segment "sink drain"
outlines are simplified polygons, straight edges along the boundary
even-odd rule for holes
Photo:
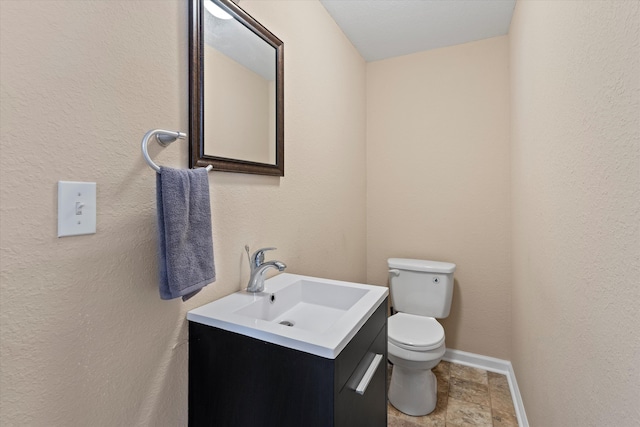
[[[294,322],[288,321],[289,320],[284,320],[278,323],[285,326],[293,327],[291,326],[294,326]]]

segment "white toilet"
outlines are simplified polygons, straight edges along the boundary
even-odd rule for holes
[[[414,416],[426,415],[435,409],[437,400],[437,381],[431,370],[440,362],[445,352],[445,331],[435,318],[445,318],[449,315],[453,291],[453,274],[457,265],[451,263],[412,259],[388,258],[391,297],[393,308],[397,313],[388,318],[388,357],[393,365],[391,381],[388,396],[390,403],[403,413]]]

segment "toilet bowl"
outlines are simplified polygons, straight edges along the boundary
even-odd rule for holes
[[[443,328],[434,318],[398,313],[388,318],[388,358],[393,365],[392,376],[388,395],[390,403],[400,411],[409,415],[416,416],[426,415],[435,409],[437,401],[437,381],[431,370],[441,361],[445,353],[445,337]]]
[[[388,357],[393,366],[388,395],[389,402],[401,412],[414,416],[422,416],[434,411],[437,401],[437,379],[431,370],[442,360],[446,350],[444,329],[436,318],[448,317],[452,297],[454,264],[431,261],[392,258],[388,260],[392,300],[397,313],[388,318]]]

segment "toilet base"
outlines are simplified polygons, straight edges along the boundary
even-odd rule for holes
[[[437,379],[430,369],[423,370],[408,369],[396,364],[393,367],[390,385],[388,394],[388,398],[391,404],[400,411],[411,416],[421,416],[426,415],[434,411],[437,401]]]

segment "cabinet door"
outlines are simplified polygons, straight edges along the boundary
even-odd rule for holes
[[[333,396],[334,375],[333,360],[324,358],[201,324],[190,322],[189,355],[189,427],[325,427],[333,425]]]
[[[360,363],[336,398],[336,427],[387,427],[387,394],[386,390],[387,364],[387,329],[384,325],[367,351],[363,356]],[[380,362],[374,372],[363,394],[359,394],[356,389],[377,354],[382,355]]]

